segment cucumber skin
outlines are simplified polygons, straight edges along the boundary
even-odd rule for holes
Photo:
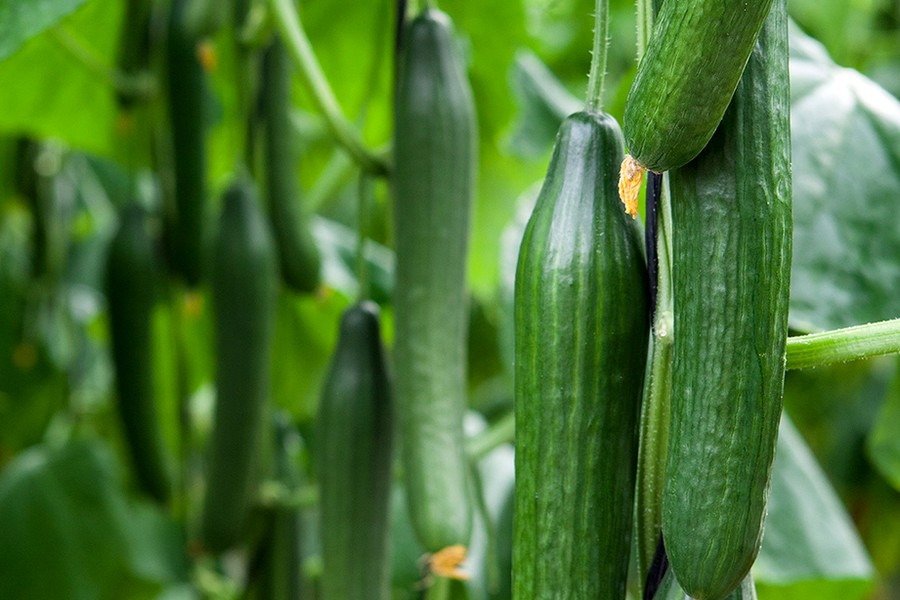
[[[140,488],[160,502],[165,502],[170,495],[171,483],[156,405],[153,365],[153,334],[152,323],[154,306],[159,298],[161,269],[143,210],[133,204],[124,211],[119,228],[110,245],[106,269],[106,292],[116,391],[118,398],[116,406],[122,423],[124,436]]]
[[[419,540],[428,552],[452,545],[468,543],[472,525],[472,504],[464,451],[462,422],[466,404],[466,353],[467,307],[465,287],[469,220],[473,201],[477,135],[473,99],[448,16],[435,10],[426,10],[408,25],[403,35],[395,102],[395,195],[394,218],[397,260],[394,298],[396,398],[403,443],[402,456],[411,516]]]
[[[544,184],[522,242],[516,276],[515,338],[516,490],[513,571],[513,597],[518,600],[569,598],[624,598],[630,546],[638,438],[638,420],[649,335],[649,303],[646,266],[637,224],[623,212],[617,191],[618,168],[623,156],[621,131],[615,121],[607,115],[576,113],[562,123]]]
[[[211,285],[214,319],[217,397],[209,450],[209,463],[201,532],[201,538],[206,549],[217,553],[234,544],[239,538],[254,496],[268,391],[270,344],[272,336],[277,276],[273,243],[251,181],[239,180],[226,191],[219,228]]]
[[[381,340],[377,306],[370,302],[363,302],[346,310],[341,322],[339,340],[324,387],[318,413],[316,460],[321,501],[320,520],[323,566],[321,588],[324,600],[384,600],[389,597],[390,572],[389,527],[393,431],[393,407],[385,354]]]
[[[770,8],[773,0],[669,0],[661,5],[652,37],[627,97],[624,119],[625,142],[629,152],[643,167],[658,172],[666,171],[686,164],[704,148],[714,133],[728,106]]]
[[[167,98],[172,140],[173,200],[169,215],[168,252],[170,260],[176,271],[190,287],[198,285],[202,279],[204,267],[204,229],[206,214],[206,148],[205,137],[206,115],[206,87],[205,74],[197,55],[197,39],[190,31],[186,16],[189,0],[174,0],[170,15],[166,53],[168,84]]]
[[[782,405],[791,257],[791,176],[787,28],[785,0],[777,0],[722,125],[706,150],[694,162],[670,174],[674,248],[673,273],[675,299],[673,389],[665,488],[663,496],[663,533],[671,565],[685,591],[701,600],[720,600],[744,578],[758,554]]]
[[[297,292],[313,292],[319,284],[321,257],[299,205],[300,188],[296,170],[297,166],[296,157],[291,138],[293,131],[290,121],[291,98],[290,93],[291,67],[290,59],[283,44],[277,38],[264,52],[262,64],[262,88],[260,92],[260,105],[264,127],[265,159],[265,178],[269,220],[273,231],[282,279],[288,287]]]
[[[654,596],[654,600],[693,600],[679,586],[671,568],[667,570],[659,589]],[[757,600],[757,596],[755,586],[752,575],[748,574],[742,581],[738,587],[728,594],[727,600]]]

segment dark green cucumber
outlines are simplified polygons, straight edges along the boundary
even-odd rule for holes
[[[618,168],[623,156],[621,131],[613,118],[603,114],[575,113],[562,122],[547,175],[523,239],[517,268],[515,302],[515,341],[516,489],[513,585],[514,599],[585,598],[624,599],[631,533],[638,438],[637,425],[649,332],[649,304],[646,266],[637,224],[622,211],[617,191]]]
[[[152,320],[154,307],[159,299],[161,270],[143,209],[131,204],[124,213],[119,228],[109,247],[106,270],[106,291],[118,410],[125,440],[139,485],[147,493],[161,502],[167,501],[170,490],[170,479],[156,405],[157,401],[154,382]]]
[[[674,343],[671,419],[663,508],[663,535],[671,564],[683,589],[698,600],[721,600],[744,578],[758,554],[782,404],[791,256],[791,179],[787,24],[785,0],[776,1],[733,100],[713,140],[696,160],[670,174],[673,229]]]
[[[449,17],[430,8],[408,24],[402,37],[395,102],[395,127],[394,218],[397,262],[394,300],[396,385],[398,413],[402,430],[404,471],[413,525],[424,548],[432,552],[448,546],[468,543],[473,518],[463,441],[462,421],[466,405],[466,351],[467,307],[465,287],[469,221],[473,200],[477,137],[473,99]]]
[[[274,235],[282,279],[293,290],[299,292],[311,292],[318,286],[321,258],[298,202],[300,198],[300,188],[297,176],[297,158],[292,138],[293,128],[290,122],[291,97],[290,93],[291,61],[284,46],[277,38],[266,50],[263,57],[262,78],[262,88],[260,92],[260,109],[264,127],[266,191],[269,217]]]
[[[209,445],[209,462],[201,534],[206,549],[216,552],[226,549],[237,541],[242,531],[254,494],[268,390],[270,343],[272,335],[277,274],[273,243],[253,186],[249,180],[240,179],[226,191],[215,249],[211,286],[214,320],[217,395],[213,428]]]
[[[186,15],[189,0],[173,0],[169,21],[166,59],[168,82],[168,107],[171,133],[173,180],[172,185],[173,201],[170,207],[167,241],[169,258],[177,273],[192,287],[201,281],[204,262],[204,226],[206,210],[206,147],[205,140],[206,118],[206,87],[205,74],[197,53],[198,38],[191,32]]]
[[[320,523],[323,565],[321,588],[324,600],[386,600],[389,596],[389,548],[388,543],[393,435],[393,408],[385,355],[381,340],[377,306],[369,301],[348,308],[342,318],[338,343],[324,387],[317,420],[316,459],[320,493]]]
[[[130,108],[141,96],[142,90],[135,79],[150,68],[150,41],[151,4],[150,0],[127,0],[120,30],[118,65],[120,73],[129,76],[129,81],[123,86],[117,86],[117,101],[122,108]]]
[[[671,568],[666,571],[657,593],[653,596],[654,600],[691,600],[693,599],[682,590],[677,581]],[[727,600],[756,600],[757,596],[752,575],[748,574],[743,580],[738,587],[728,594]]]
[[[647,50],[642,59],[627,98],[624,120],[625,141],[629,153],[645,168],[660,172],[684,165],[698,154],[711,138],[728,106],[770,8],[773,0],[669,0],[661,6]]]

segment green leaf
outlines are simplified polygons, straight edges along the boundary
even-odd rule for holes
[[[801,330],[831,329],[897,317],[900,313],[900,263],[896,260],[900,253],[900,214],[896,200],[900,195],[900,102],[860,73],[834,65],[822,46],[795,27],[791,28],[792,130],[794,185],[794,249],[791,297],[791,327]]]
[[[16,52],[23,44],[33,37],[39,34],[73,12],[83,4],[86,0],[0,0],[0,62]]]
[[[803,439],[786,415],[781,423],[766,524],[762,547],[754,569],[760,599],[785,600],[812,598],[819,600],[854,600],[864,597],[871,587],[874,579],[873,567],[850,518]]]
[[[102,68],[111,68],[116,51],[118,27],[122,3],[105,0],[91,0],[67,20],[65,32],[50,30],[31,40],[14,56],[0,63],[0,87],[3,91],[3,109],[0,113],[0,132],[24,133],[40,138],[55,137],[74,147],[102,154],[112,154],[117,113],[112,86],[107,77],[90,69],[65,48],[61,39],[74,39],[102,61]],[[13,4],[26,7],[60,4],[49,0],[5,0],[3,4]],[[74,6],[82,3],[69,0],[66,4]]]
[[[76,441],[60,448],[39,446],[19,454],[0,477],[0,598],[63,598],[79,600],[127,598],[152,598],[162,585],[184,576],[186,569],[176,528],[158,513],[129,505],[122,492],[111,453],[100,442]]]
[[[868,435],[866,448],[870,461],[880,473],[896,490],[900,491],[900,434],[900,375],[900,368],[898,368],[893,379],[883,404],[876,419],[874,426]]]

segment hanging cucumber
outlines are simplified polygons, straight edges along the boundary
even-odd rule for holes
[[[145,213],[136,205],[130,205],[124,213],[119,228],[109,247],[106,269],[106,291],[117,400],[116,406],[121,420],[125,442],[130,454],[136,477],[141,489],[160,502],[166,502],[170,491],[170,475],[167,468],[166,455],[156,408],[156,397],[154,381],[152,320],[154,307],[159,299],[161,272]]]
[[[448,16],[429,8],[407,25],[402,36],[395,100],[395,125],[394,220],[397,258],[394,301],[395,333],[396,396],[403,441],[403,462],[412,520],[418,536],[425,549],[432,552],[455,544],[468,544],[472,521],[472,508],[463,443],[462,421],[466,403],[466,352],[467,307],[465,287],[469,221],[473,198],[477,139],[473,98]]]
[[[581,113],[571,115],[562,124],[544,184],[523,238],[516,275],[515,340],[516,490],[513,595],[516,600],[555,598],[624,598],[631,534],[638,434],[637,425],[649,331],[647,275],[638,226],[621,210],[615,185],[624,148],[618,123],[603,113]]]
[[[169,21],[166,59],[168,82],[168,107],[172,142],[173,202],[170,208],[167,238],[169,259],[176,271],[189,285],[194,286],[200,282],[204,265],[204,227],[206,208],[206,150],[205,137],[206,115],[206,87],[205,74],[197,53],[198,38],[192,33],[187,17],[188,0],[173,0]]]
[[[215,249],[211,286],[214,320],[216,371],[216,402],[213,427],[209,444],[209,459],[201,538],[206,549],[217,553],[234,544],[239,538],[254,495],[263,423],[267,404],[270,346],[277,279],[274,251],[267,223],[261,211],[252,182],[240,178],[226,191]]]
[[[299,292],[311,292],[319,283],[320,255],[299,205],[300,189],[297,177],[297,159],[292,138],[293,130],[290,120],[291,97],[290,93],[291,71],[290,59],[283,44],[276,38],[264,53],[262,65],[262,88],[260,92],[260,106],[265,146],[265,176],[269,218],[274,235],[282,279],[293,290]]]
[[[672,0],[663,3],[659,10],[650,41],[628,95],[624,117],[624,135],[629,153],[643,168],[659,172],[682,166],[698,154],[711,138],[728,106],[770,8],[773,0]]]
[[[698,600],[720,600],[739,584],[750,569],[759,549],[782,402],[791,256],[791,179],[787,25],[785,0],[776,1],[722,124],[707,148],[694,161],[670,174],[673,224],[674,338],[671,420],[662,511],[663,534],[671,565],[683,589]]]
[[[320,492],[320,524],[323,565],[321,588],[324,600],[386,600],[389,596],[389,548],[388,543],[393,435],[393,410],[390,385],[380,331],[377,306],[370,302],[364,302],[347,309],[342,318],[338,343],[325,384],[318,414],[316,458]]]
[[[125,7],[125,12],[122,22],[119,46],[118,66],[120,73],[127,75],[129,79],[124,86],[117,86],[117,101],[122,108],[130,108],[147,90],[140,86],[137,78],[150,67],[150,42],[151,4],[150,0],[127,0]]]

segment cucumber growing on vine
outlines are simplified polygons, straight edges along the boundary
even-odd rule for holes
[[[320,581],[324,600],[386,600],[389,596],[389,548],[388,544],[393,436],[393,405],[385,355],[381,340],[377,305],[364,301],[346,310],[342,318],[338,343],[324,386],[317,420],[316,461],[320,490],[323,573]]]
[[[109,247],[106,269],[106,292],[117,402],[116,406],[122,425],[125,440],[139,485],[145,492],[160,502],[165,502],[169,498],[171,482],[156,404],[157,396],[154,383],[153,336],[152,324],[154,307],[160,299],[161,269],[144,211],[135,204],[125,210],[118,230]]]
[[[206,549],[217,553],[239,541],[256,489],[262,435],[269,384],[269,361],[277,283],[276,262],[272,240],[252,182],[241,177],[226,191],[215,250],[211,287],[214,320],[216,404],[209,448],[207,480],[201,527],[201,539]]]
[[[562,123],[544,184],[522,241],[516,277],[515,323],[516,486],[513,591],[515,600],[558,598],[624,598],[630,546],[638,438],[637,427],[649,332],[647,273],[638,225],[621,210],[616,184],[624,145],[618,124],[608,114],[581,112],[571,115]]]
[[[670,173],[673,230],[674,342],[671,419],[662,511],[663,535],[670,562],[682,589],[698,600],[720,600],[739,584],[749,570],[759,550],[782,404],[791,258],[791,177],[787,27],[786,0],[776,0],[727,113],[708,147],[692,163]]]
[[[402,36],[395,96],[394,187],[394,228],[396,243],[396,280],[394,293],[396,398],[403,443],[402,455],[412,521],[422,545],[431,552],[469,541],[473,512],[463,442],[462,420],[466,405],[466,353],[467,307],[465,286],[469,223],[474,189],[477,138],[473,98],[449,17],[435,9],[427,9],[405,26]]]

